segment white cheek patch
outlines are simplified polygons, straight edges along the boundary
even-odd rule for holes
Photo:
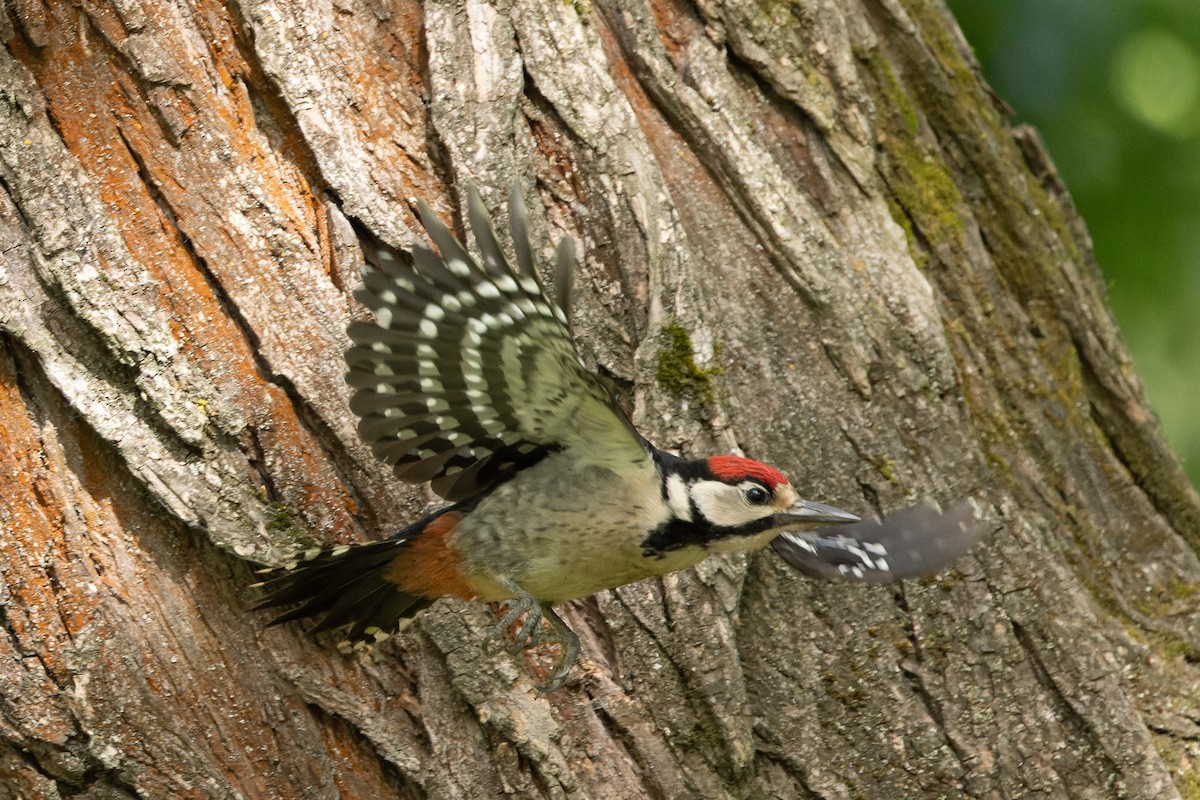
[[[682,477],[677,474],[672,474],[667,479],[666,486],[668,506],[676,518],[689,522],[693,521],[691,502],[687,487]]]
[[[705,519],[713,525],[725,527],[737,527],[761,518],[774,512],[770,507],[752,506],[744,501],[741,489],[721,482],[703,480],[693,484],[691,490],[691,498]]]

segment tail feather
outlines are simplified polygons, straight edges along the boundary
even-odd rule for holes
[[[349,623],[351,627],[346,631],[348,638],[355,638],[367,627],[384,627],[371,622],[380,605],[381,597],[386,594],[397,594],[393,586],[363,581],[338,596],[328,608],[318,623],[310,629],[308,633],[317,633],[340,628]],[[409,607],[417,600],[414,596],[405,594]]]
[[[405,618],[410,618],[431,603],[431,599],[405,592],[386,578],[387,568],[398,558],[404,558],[413,540],[404,536],[407,530],[398,537],[388,540],[308,552],[293,565],[265,570],[265,579],[260,585],[268,592],[254,608],[261,609],[296,604],[300,605],[275,617],[268,625],[321,616],[309,633],[345,628],[344,645],[355,648],[373,644],[394,632]]]
[[[417,614],[432,603],[432,599],[421,597],[417,598],[415,604],[412,600],[412,596],[400,593],[385,593],[380,596],[373,618],[380,619],[391,619],[398,620],[400,629]],[[363,635],[371,635],[367,629],[363,628]],[[396,628],[381,629],[389,633]]]

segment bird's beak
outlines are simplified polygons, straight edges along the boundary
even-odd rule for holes
[[[784,513],[775,515],[774,520],[778,524],[772,527],[805,526],[824,524],[835,524],[860,522],[860,517],[827,505],[811,501],[799,500]]]

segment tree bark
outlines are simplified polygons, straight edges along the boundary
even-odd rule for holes
[[[1200,787],[1200,501],[1168,450],[1110,315],[1087,234],[1034,131],[1011,127],[944,6],[916,0],[711,0],[333,1],[14,0],[7,4],[0,69],[0,599],[0,797],[807,798],[1198,798]],[[998,523],[988,543],[939,578],[882,587],[809,583],[769,553],[711,558],[697,569],[603,593],[564,610],[585,648],[573,681],[548,697],[534,693],[524,660],[484,654],[479,643],[495,613],[483,605],[443,601],[371,656],[345,657],[295,624],[271,629],[254,605],[253,563],[275,563],[299,547],[388,536],[432,499],[422,489],[398,485],[356,437],[341,360],[346,323],[367,313],[352,300],[358,258],[347,215],[401,247],[416,239],[415,197],[456,221],[467,180],[499,212],[513,182],[530,198],[534,239],[548,267],[555,239],[572,234],[588,251],[577,281],[574,326],[585,358],[618,387],[640,430],[659,445],[695,455],[736,449],[781,467],[806,496],[849,509],[893,511],[918,497],[983,499]]]

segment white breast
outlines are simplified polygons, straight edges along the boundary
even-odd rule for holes
[[[596,592],[695,565],[707,554],[703,548],[691,547],[673,551],[664,558],[646,558],[641,545],[651,530],[670,517],[653,461],[647,457],[632,470],[621,469],[621,475],[605,466],[582,463],[568,451],[551,455],[487,497],[456,529],[451,543],[474,574],[484,600],[508,598],[513,594],[502,585],[506,578],[541,600],[558,601],[588,596]]]

